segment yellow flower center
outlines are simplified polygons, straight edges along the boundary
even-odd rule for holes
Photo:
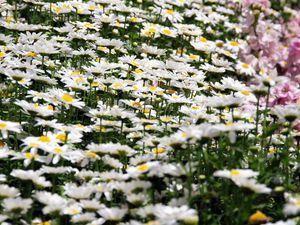
[[[244,63],[242,65],[243,68],[247,69],[251,68],[250,67],[248,64]]]
[[[172,33],[172,31],[171,30],[166,29],[162,31],[164,32],[163,33],[166,35],[171,35]]]
[[[151,86],[149,88],[150,91],[156,91],[157,89],[157,87]]]
[[[53,151],[58,154],[60,154],[62,151],[62,149],[60,148],[54,148]]]
[[[225,126],[228,127],[233,126],[235,124],[232,122],[226,122]]]
[[[37,160],[39,157],[39,155],[34,155],[29,152],[25,153],[25,158],[32,160],[32,159]]]
[[[139,21],[138,20],[138,18],[134,17],[133,16],[130,20],[133,22]]]
[[[148,108],[146,108],[141,111],[144,113],[149,113],[150,111],[150,109]]]
[[[250,95],[250,91],[248,90],[242,90],[241,93],[246,96],[249,96]]]
[[[190,53],[189,58],[194,60],[195,59],[199,58],[197,57],[199,56],[191,54]]]
[[[151,27],[148,29],[149,32],[154,33],[157,31],[157,28]]]
[[[261,74],[265,74],[265,69],[263,68],[261,68],[260,71]]]
[[[154,127],[153,126],[152,124],[149,124],[145,126],[146,129],[150,129]]]
[[[97,126],[96,129],[96,131],[102,132],[106,132],[104,131],[108,130],[104,127]]]
[[[97,154],[96,153],[92,151],[88,151],[87,153],[86,151],[86,155],[91,156],[89,157],[96,158],[97,156]]]
[[[70,103],[73,102],[73,97],[72,96],[68,94],[64,94],[62,97],[62,99],[66,102]]]
[[[94,26],[90,23],[86,23],[88,22],[84,23],[84,26],[88,28],[90,28]]]
[[[61,133],[57,135],[56,138],[57,139],[63,142],[67,141],[66,140],[66,134],[65,133]]]
[[[75,125],[79,128],[85,128],[85,126],[81,124],[80,124]]]
[[[115,83],[114,85],[113,83],[113,87],[117,89],[119,88],[123,88],[125,86],[123,84],[119,83]]]
[[[80,211],[76,209],[72,209],[71,212],[71,214],[75,215],[73,214],[78,214],[79,212]]]
[[[236,41],[232,41],[231,40],[230,45],[235,46],[233,47],[239,46],[239,43]]]
[[[25,154],[25,158],[30,159],[34,158],[33,157],[33,156],[30,152],[26,152]]]
[[[19,83],[23,84],[27,82],[26,81],[24,78],[20,80]]]
[[[5,52],[0,52],[0,58],[3,57],[5,57],[6,53],[5,55]]]
[[[171,9],[167,9],[166,12],[168,15],[173,15],[174,11],[174,10]]]
[[[255,223],[263,221],[267,221],[268,219],[268,218],[265,214],[260,211],[257,211],[249,217],[249,222],[251,223]]]
[[[141,172],[143,172],[147,171],[150,167],[150,166],[146,164],[142,164],[138,166],[137,169]]]
[[[160,154],[165,152],[167,150],[164,148],[157,148],[153,150],[153,153],[156,154]]]
[[[237,170],[231,170],[231,176],[236,176],[240,175],[240,172]]]
[[[172,119],[172,117],[167,116],[159,118],[162,120],[160,121],[166,122],[170,122]]]
[[[134,88],[132,89],[136,91],[139,90],[139,87],[135,85],[131,88]]]
[[[143,34],[149,37],[153,36],[152,35],[152,33],[148,31],[144,31]]]
[[[52,105],[48,105],[47,108],[52,111],[54,111],[54,107]]]
[[[143,105],[139,102],[136,101],[132,102],[131,106],[132,105],[134,107],[136,107],[141,108],[142,106]]]
[[[207,39],[203,37],[199,38],[200,42],[205,42],[203,43],[207,42]]]
[[[37,53],[33,52],[27,52],[25,55],[29,57],[36,57],[37,55]]]
[[[73,75],[77,76],[80,75],[80,71],[72,71],[71,76]]]
[[[5,129],[7,126],[8,125],[4,123],[0,123],[0,129]]]
[[[135,69],[135,73],[136,73],[140,74],[144,72],[140,69]]]
[[[216,45],[217,47],[222,48],[223,46],[223,42],[217,42]]]
[[[109,50],[107,47],[99,46],[98,45],[97,49],[104,52]]]
[[[47,136],[44,135],[39,137],[39,141],[48,143],[49,142],[52,140]]]

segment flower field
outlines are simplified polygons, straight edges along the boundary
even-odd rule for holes
[[[0,224],[5,225],[178,225],[297,225],[300,221],[300,0],[60,0],[0,0]]]

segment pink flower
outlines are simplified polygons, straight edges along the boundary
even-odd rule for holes
[[[292,82],[287,82],[276,87],[273,93],[273,94],[275,97],[274,101],[273,101],[272,105],[284,105],[294,103],[298,102],[297,101],[300,97],[300,91],[296,83]]]
[[[287,64],[287,73],[292,76],[292,77],[300,74],[300,39],[295,39],[297,40],[292,41],[289,47],[289,50]]]
[[[300,36],[300,18],[298,15],[299,18],[294,18],[296,17],[291,18],[291,19],[287,24],[287,28],[289,28],[285,30],[285,35],[288,40],[291,40]]]
[[[289,60],[292,60],[294,62],[298,62],[300,59],[300,39],[294,41],[290,44],[289,49]]]
[[[253,4],[258,5],[260,5],[264,7],[265,8],[269,8],[270,6],[270,1],[268,0],[244,0],[243,3],[243,7],[248,8]]]

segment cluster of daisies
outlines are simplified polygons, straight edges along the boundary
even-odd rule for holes
[[[249,29],[257,35],[256,28],[262,18],[272,20],[298,16],[291,1],[281,1],[280,6],[267,0],[75,0],[66,1],[45,0],[0,0],[0,223],[4,225],[84,225],[194,225],[198,224],[225,225],[257,224],[278,225],[295,225],[299,223],[300,205],[300,89],[294,77],[284,75],[278,65],[268,63],[256,65],[252,61],[264,55],[251,50],[251,41],[248,36]],[[248,15],[254,18],[245,31],[245,19]],[[270,13],[266,15],[266,6],[271,7]],[[276,26],[265,31],[271,34]],[[287,46],[279,51],[288,51]]]

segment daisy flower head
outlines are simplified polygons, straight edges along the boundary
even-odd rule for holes
[[[257,73],[256,72],[253,67],[249,64],[239,61],[236,66],[236,69],[238,73],[243,74],[249,76],[253,76]]]
[[[20,133],[22,130],[22,128],[20,124],[16,122],[6,121],[0,120],[0,128],[1,134],[3,138],[7,138],[8,136],[8,132],[12,131],[13,132]]]

